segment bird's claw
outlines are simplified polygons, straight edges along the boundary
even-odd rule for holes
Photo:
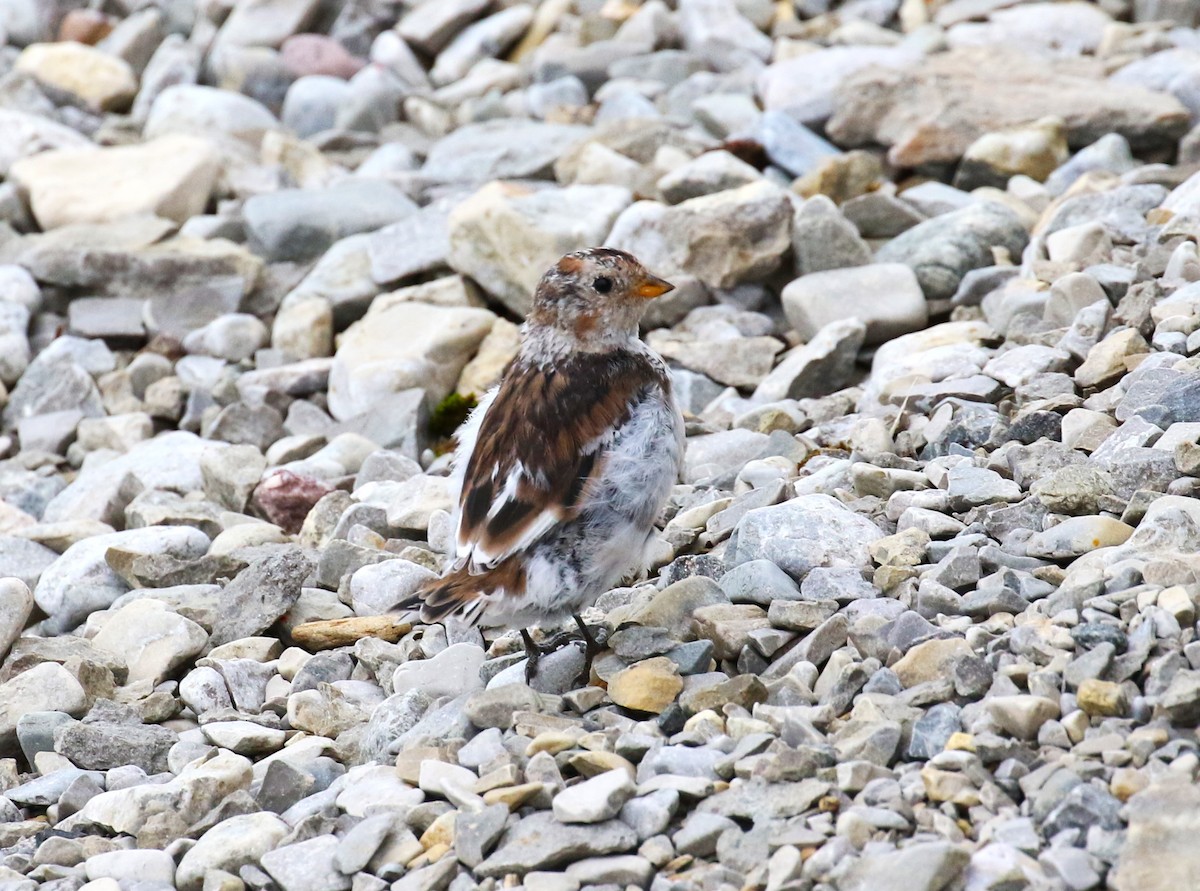
[[[521,635],[525,645],[527,659],[525,671],[526,684],[531,686],[536,676],[541,657],[555,652],[569,644],[581,640],[584,644],[585,664],[580,677],[585,685],[590,678],[592,663],[596,655],[603,651],[609,637],[608,627],[601,625],[587,626],[580,617],[574,616],[578,631],[569,630],[558,632],[540,644],[534,642],[527,630],[522,630]]]

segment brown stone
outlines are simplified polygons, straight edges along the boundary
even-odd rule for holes
[[[348,646],[363,638],[372,637],[395,643],[412,629],[411,623],[398,621],[395,617],[384,615],[345,618],[307,622],[292,629],[293,640],[297,645],[310,652]]]
[[[92,9],[71,9],[63,18],[58,31],[58,40],[75,42],[91,45],[97,44],[113,30],[113,21],[111,17]]]

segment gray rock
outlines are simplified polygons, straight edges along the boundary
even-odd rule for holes
[[[1133,796],[1128,803],[1128,830],[1112,880],[1117,891],[1133,891],[1142,889],[1164,891],[1183,881],[1200,865],[1200,855],[1192,843],[1194,826],[1200,813],[1200,791],[1188,784],[1155,784]]]
[[[925,295],[913,272],[905,265],[897,263],[878,263],[870,265],[812,273],[795,280],[784,288],[781,297],[788,320],[802,338],[810,341],[826,325],[842,319],[858,319],[866,325],[865,344],[879,343],[925,327],[928,317]]]
[[[828,495],[805,495],[779,505],[751,510],[739,523],[735,530],[736,539],[731,542],[729,560],[734,566],[758,559],[771,560],[794,579],[801,579],[817,566],[845,566],[862,569],[870,565],[868,546],[884,534],[870,521],[845,507]]]
[[[964,849],[947,842],[938,841],[918,843],[890,853],[864,856],[850,868],[842,884],[847,891],[938,891],[945,888],[965,871],[971,855]]]
[[[524,874],[533,870],[563,866],[586,857],[630,851],[637,845],[637,838],[633,830],[618,820],[589,824],[564,824],[557,822],[550,813],[536,812],[522,819],[506,832],[495,851],[475,868],[475,874],[482,877],[498,876],[510,873]]]
[[[380,229],[371,235],[367,244],[371,279],[380,286],[446,266],[450,248],[448,222],[449,212],[447,208],[433,204]]]
[[[314,568],[314,563],[298,550],[290,550],[283,553],[265,557],[242,572],[221,591],[221,613],[211,632],[210,645],[217,646],[244,637],[255,635],[267,629],[299,599],[302,584]]]
[[[992,247],[1002,247],[1015,259],[1020,256],[1028,241],[1026,230],[1014,213],[1002,205],[982,202],[921,223],[888,243],[876,254],[876,261],[883,263],[903,263],[913,268],[927,299],[949,299],[954,295],[967,271],[993,264]]]
[[[817,332],[809,342],[785,353],[774,369],[763,379],[754,392],[754,402],[777,402],[786,398],[794,399],[815,398],[827,395],[851,385],[858,375],[855,364],[866,335],[866,325],[858,319],[844,319],[829,323]]]
[[[942,752],[951,735],[961,729],[960,718],[962,709],[952,703],[939,703],[928,710],[913,726],[907,752],[908,758],[922,760],[932,758]]]
[[[62,355],[48,355],[48,351],[38,356],[22,374],[4,409],[3,418],[6,426],[13,427],[23,420],[56,412],[75,411],[82,417],[99,417],[105,414],[99,391],[87,370],[76,362]]]
[[[776,600],[799,600],[800,591],[795,582],[774,563],[769,560],[752,560],[735,567],[717,581],[733,603],[755,603],[761,606],[768,606]]]
[[[775,110],[767,110],[761,116],[755,128],[755,134],[772,162],[794,176],[803,176],[825,159],[841,154],[836,147],[810,130],[789,114]]]
[[[586,128],[568,125],[506,120],[472,124],[459,128],[432,146],[421,171],[422,176],[433,182],[480,184],[496,179],[534,179],[547,178],[556,160],[575,144],[582,141],[588,134]]]
[[[42,573],[60,556],[48,547],[26,539],[9,536],[0,536],[0,588],[19,582],[28,588],[35,587]],[[11,593],[14,598],[10,610],[0,605],[0,612],[9,612],[9,622],[18,621],[23,623],[24,619],[16,619],[24,599],[18,590]],[[6,649],[5,638],[7,632],[0,632],[0,653]],[[9,590],[1,590],[0,601],[9,596]],[[18,626],[7,643],[9,644],[21,630]],[[4,619],[0,619],[0,628],[7,625]]]
[[[795,214],[792,243],[796,272],[803,276],[832,269],[839,269],[864,265],[871,262],[871,250],[860,235],[856,226],[845,217],[827,196],[817,195],[804,202]]]
[[[475,813],[463,813],[456,818],[454,844],[460,860],[467,866],[473,868],[478,866],[490,852],[503,832],[506,824],[509,811],[506,805],[493,805]]]
[[[321,254],[337,240],[357,233],[375,230],[408,216],[416,211],[413,201],[389,183],[351,180],[324,190],[288,190],[251,197],[243,208],[248,233],[255,250],[271,260],[302,260]]]
[[[284,891],[342,891],[351,887],[351,879],[338,870],[335,859],[339,844],[338,839],[331,835],[323,835],[318,837],[279,847],[263,854],[260,861],[263,869],[275,880]]]
[[[791,241],[792,208],[786,194],[778,187],[764,180],[740,187],[693,199],[671,207],[651,202],[636,202],[618,218],[607,241],[610,245],[633,253],[657,274],[670,278],[674,275],[691,275],[710,287],[729,288],[742,283],[762,280],[778,267]],[[725,242],[728,249],[718,252],[709,251],[706,246],[715,240]]]
[[[178,734],[164,727],[102,722],[91,723],[84,721],[61,725],[55,732],[55,751],[70,759],[76,766],[86,769],[103,770],[130,764],[140,767],[149,774],[168,771],[167,752],[179,739]]]
[[[746,185],[760,179],[760,174],[755,168],[725,151],[705,152],[697,158],[674,169],[660,178],[657,184],[664,198],[672,205],[686,200]]]

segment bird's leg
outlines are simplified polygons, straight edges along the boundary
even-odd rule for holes
[[[586,647],[585,651],[590,667],[591,660],[603,650],[608,638],[607,629],[602,625],[588,627],[580,615],[572,615]]]
[[[607,629],[603,626],[595,626],[593,635],[593,629],[588,626],[578,614],[572,616],[585,643],[585,664],[583,674],[584,682],[590,681],[592,664],[595,658],[604,648],[608,636]]]
[[[526,649],[527,661],[525,672],[526,685],[532,686],[533,681],[536,676],[539,661],[542,654],[542,649],[535,643],[527,630],[522,629],[520,633]]]

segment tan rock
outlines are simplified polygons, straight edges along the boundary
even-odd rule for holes
[[[917,566],[925,561],[926,550],[930,542],[930,536],[924,530],[911,528],[898,533],[879,539],[868,546],[872,559],[882,566]]]
[[[138,84],[132,68],[120,58],[79,43],[64,42],[33,44],[25,48],[17,59],[16,70],[30,74],[46,87],[68,94],[90,109],[97,112],[126,110],[132,102],[137,92]]]
[[[750,711],[757,704],[766,702],[768,695],[768,689],[756,675],[739,675],[726,681],[713,685],[685,692],[679,701],[685,710],[694,714],[707,710],[719,711],[725,704],[732,703]]]
[[[1136,328],[1124,328],[1113,332],[1090,349],[1085,360],[1075,372],[1074,378],[1077,385],[1084,388],[1101,388],[1109,385],[1125,374],[1129,368],[1127,361],[1130,357],[1151,352],[1150,348],[1141,334]]]
[[[966,187],[988,184],[1002,187],[1010,176],[1022,174],[1041,182],[1070,157],[1066,127],[1061,118],[1047,117],[1027,125],[987,133],[980,137],[967,148],[956,182]]]
[[[969,807],[980,803],[978,791],[967,775],[961,773],[942,770],[927,765],[919,772],[929,801],[940,802],[948,801],[960,805]]]
[[[1119,684],[1092,678],[1083,681],[1078,688],[1077,697],[1079,707],[1090,716],[1123,716],[1128,712],[1129,704],[1123,687]]]
[[[10,176],[29,195],[33,213],[43,230],[78,223],[102,223],[140,215],[151,215],[182,222],[206,209],[219,171],[219,156],[209,141],[197,137],[172,135],[141,144],[100,149],[64,149],[46,152],[19,161],[12,166]]]
[[[714,645],[714,655],[719,659],[735,659],[749,640],[750,633],[758,629],[772,627],[765,610],[755,604],[716,604],[698,609],[693,616],[693,626],[697,637],[711,640]]]
[[[985,700],[990,717],[1006,732],[1023,740],[1035,740],[1043,723],[1060,717],[1060,709],[1056,702],[1039,696],[1024,694],[997,696]]]
[[[484,792],[482,796],[485,804],[489,806],[496,804],[505,804],[511,811],[515,811],[535,796],[542,794],[545,788],[545,784],[538,782],[531,782],[518,785],[495,788]]]
[[[961,638],[949,638],[926,641],[913,647],[891,667],[906,688],[947,676],[953,665],[960,660],[974,654],[969,644]]]
[[[636,711],[658,714],[674,701],[683,688],[683,680],[679,677],[677,665],[665,657],[657,657],[640,662],[619,672],[610,679],[608,687],[609,697],[619,706]]]
[[[465,366],[458,382],[456,390],[460,395],[481,397],[497,383],[508,364],[517,354],[520,344],[520,326],[499,317],[480,345],[478,352]]]

